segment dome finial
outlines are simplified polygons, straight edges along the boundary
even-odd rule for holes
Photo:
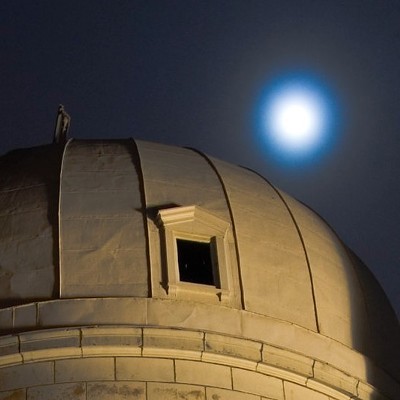
[[[70,115],[64,110],[64,106],[60,104],[58,108],[54,133],[54,137],[53,141],[54,143],[63,144],[66,142],[68,132],[70,127],[71,119]]]

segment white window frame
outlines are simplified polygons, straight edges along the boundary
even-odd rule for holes
[[[163,261],[166,274],[163,284],[167,291],[169,297],[201,297],[224,303],[230,303],[231,293],[231,279],[227,235],[230,223],[197,206],[177,207],[159,210],[156,222],[160,230],[164,257]],[[177,239],[181,239],[196,242],[210,243],[211,257],[213,266],[214,280],[215,285],[210,285],[181,281],[179,277],[179,271]]]

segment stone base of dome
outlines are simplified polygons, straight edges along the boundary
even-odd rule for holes
[[[365,381],[347,374],[330,365],[286,349],[273,346],[264,342],[215,333],[211,331],[148,326],[96,326],[39,330],[0,337],[0,399],[14,399],[29,400],[57,398],[72,399],[99,399],[103,398],[156,400],[160,399],[255,400],[270,399],[301,400],[305,399],[326,400],[359,399],[366,400],[395,398],[395,393],[385,397]]]

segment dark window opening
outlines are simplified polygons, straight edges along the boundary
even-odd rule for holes
[[[177,239],[178,259],[180,281],[202,284],[209,285],[215,285],[213,273],[213,268],[211,254],[211,247],[210,243],[199,242]]]

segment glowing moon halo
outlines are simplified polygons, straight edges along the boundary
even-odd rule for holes
[[[294,88],[289,88],[283,92],[278,94],[273,100],[268,111],[269,116],[267,121],[271,134],[274,135],[276,141],[286,147],[296,149],[312,146],[318,138],[323,128],[324,122],[324,111],[320,99],[316,97],[314,93],[310,93],[305,90]]]
[[[307,162],[315,160],[328,148],[328,144],[332,141],[335,126],[333,122],[334,109],[332,96],[325,85],[315,79],[305,75],[296,75],[284,76],[266,86],[263,93],[258,110],[258,130],[261,134],[262,141],[267,144],[267,150],[280,162],[284,161],[293,165],[299,162]]]

